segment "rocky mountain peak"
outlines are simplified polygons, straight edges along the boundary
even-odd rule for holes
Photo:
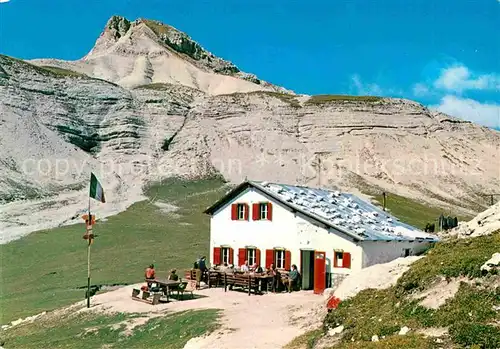
[[[130,21],[123,17],[119,16],[112,16],[108,21],[105,28],[105,32],[107,31],[114,35],[117,40],[121,37],[125,35],[129,29],[131,25]]]
[[[216,73],[228,75],[232,75],[241,72],[233,63],[220,58],[209,52],[185,33],[171,26],[158,21],[145,19],[139,19],[134,22],[138,24],[143,23],[156,34],[160,43],[172,49],[181,54],[186,55],[197,62],[201,65],[208,68]]]
[[[40,66],[50,66],[68,70],[115,83],[126,88],[132,88],[155,83],[184,85],[213,95],[239,92],[266,91],[289,93],[293,92],[261,80],[254,75],[243,72],[231,62],[218,57],[204,48],[185,33],[171,26],[159,21],[141,18],[131,21],[124,17],[118,16],[112,16],[107,22],[94,46],[84,58],[74,61],[66,61],[51,59],[37,59],[30,62]]]

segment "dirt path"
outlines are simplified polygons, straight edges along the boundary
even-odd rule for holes
[[[170,303],[153,306],[140,302],[131,300],[132,285],[91,298],[93,306],[89,310],[108,312],[142,313],[146,317],[154,317],[161,316],[167,313],[198,309],[222,309],[221,328],[208,336],[200,338],[193,338],[186,344],[185,349],[216,348],[220,349],[257,348],[261,349],[281,347],[297,336],[310,329],[318,327],[324,318],[325,313],[323,297],[308,291],[295,292],[290,294],[266,294],[262,296],[250,296],[246,293],[229,290],[226,294],[223,289],[217,288],[200,290],[194,293],[201,298],[190,300],[186,294],[186,301],[174,301]],[[85,307],[82,311],[88,311]]]

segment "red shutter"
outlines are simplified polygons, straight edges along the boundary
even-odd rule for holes
[[[236,220],[238,219],[238,215],[237,204],[232,204],[231,209],[231,218],[232,220]]]
[[[259,220],[260,218],[260,205],[258,203],[254,203],[252,206],[252,216],[253,220]]]
[[[350,253],[344,252],[343,255],[343,267],[346,268],[350,268],[351,266],[351,257]]]
[[[260,266],[261,264],[261,254],[260,249],[256,249],[256,264]]]
[[[269,266],[274,263],[274,250],[270,249],[272,250],[266,250],[266,262],[265,267],[267,268],[271,267]]]
[[[291,252],[288,250],[286,250],[285,253],[285,270],[291,270]]]
[[[249,219],[249,205],[245,203],[244,205],[245,209],[244,219],[247,220]]]
[[[213,263],[214,265],[218,265],[221,264],[221,248],[219,247],[215,247],[213,251],[214,252]]]
[[[233,264],[234,250],[231,248],[229,248],[229,258],[228,256],[229,263],[227,264]]]
[[[334,257],[334,267],[337,268],[338,266],[337,254],[336,251],[333,251]]]
[[[243,265],[246,259],[246,250],[245,248],[242,248],[238,249],[238,266],[239,266]]]
[[[268,216],[268,220],[271,221],[272,219],[272,203],[270,202],[267,203]]]

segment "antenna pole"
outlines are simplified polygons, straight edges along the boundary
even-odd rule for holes
[[[322,171],[321,164],[321,158],[322,157],[318,156],[318,187],[321,188],[321,169]]]

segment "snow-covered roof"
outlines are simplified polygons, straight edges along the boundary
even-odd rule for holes
[[[374,205],[354,195],[332,190],[256,181],[247,181],[231,192],[242,190],[244,185],[250,185],[260,190],[291,208],[344,233],[356,239],[368,241],[414,240],[423,239],[429,241],[439,241],[438,237],[401,222],[396,218]],[[220,202],[228,200],[228,195],[210,208],[206,212],[213,212]]]

